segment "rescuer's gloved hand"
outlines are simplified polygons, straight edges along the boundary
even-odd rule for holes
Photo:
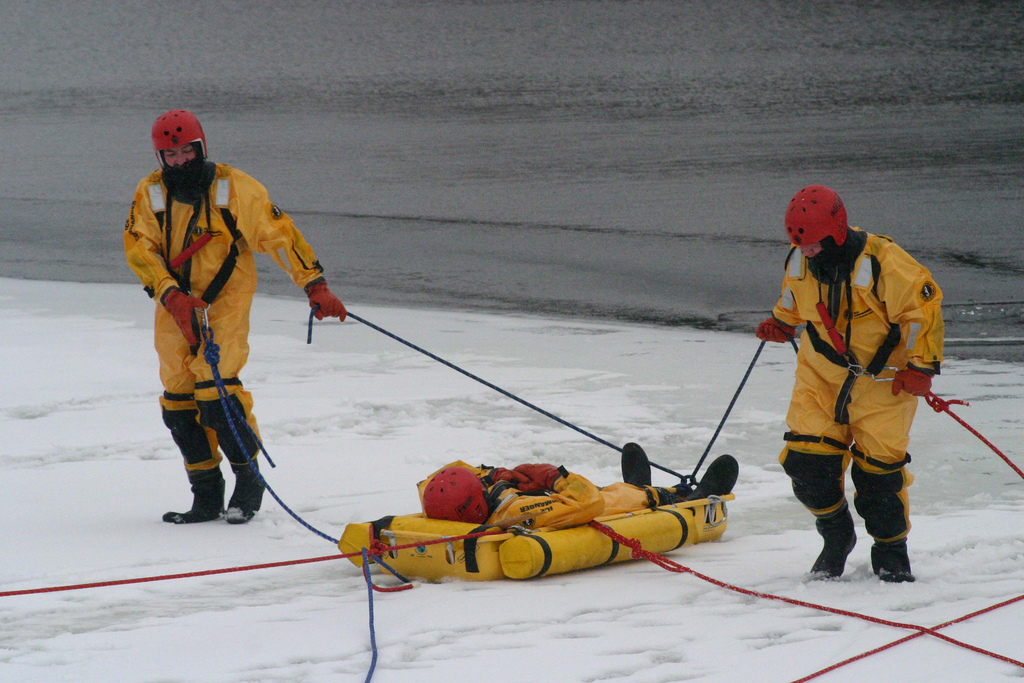
[[[759,324],[755,335],[761,340],[779,343],[783,343],[791,340],[795,333],[795,328],[785,324],[774,317],[770,317]]]
[[[329,289],[325,281],[321,281],[307,287],[306,291],[311,308],[320,308],[313,313],[318,320],[322,320],[326,317],[338,317],[342,322],[346,318],[347,312],[344,305]]]
[[[550,464],[523,464],[514,468],[515,472],[525,475],[527,481],[517,486],[520,491],[531,492],[546,490],[553,490],[554,483],[561,474],[558,468]]]
[[[198,341],[193,330],[193,310],[198,309],[203,309],[207,308],[207,303],[201,299],[187,295],[177,287],[170,287],[162,298],[162,305],[171,314],[186,340],[192,346],[198,345]]]
[[[913,367],[909,367],[903,370],[897,371],[892,384],[892,394],[896,397],[902,390],[915,396],[924,396],[931,391],[932,377],[927,373],[919,369]]]

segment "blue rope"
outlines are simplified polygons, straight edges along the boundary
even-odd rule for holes
[[[551,413],[472,373],[370,322],[349,311],[347,316],[411,348],[448,367],[547,417],[594,440],[615,450],[621,452],[621,447],[614,444]]]
[[[706,458],[723,427],[728,417],[748,379],[766,343],[762,340],[735,393],[713,436],[697,464],[691,477],[695,478],[703,462]]]
[[[398,579],[404,583],[411,583],[410,580],[402,575],[396,570],[383,561],[381,557],[375,555],[373,562],[389,572]]]
[[[364,577],[366,581],[368,594],[369,627],[372,656],[371,664],[364,683],[369,683],[374,672],[378,657],[378,653],[375,636],[373,602],[373,586],[369,571],[369,561],[367,549],[365,547],[362,549],[363,571]]]
[[[622,448],[547,411],[519,397],[496,385],[483,379],[444,359],[349,311],[347,316],[387,336],[472,379],[569,428],[621,453]],[[671,469],[654,462],[649,462],[651,466],[685,481],[689,475],[683,475]],[[311,344],[314,314],[318,307],[314,307],[309,316],[307,339],[307,344]]]
[[[229,399],[229,395],[219,372],[219,347],[214,341],[214,333],[204,315],[204,322],[200,326],[204,344],[204,357],[211,368],[220,401],[225,413],[233,436],[241,451],[246,454],[247,462],[250,468],[277,503],[292,517],[308,530],[337,545],[339,541],[314,527],[299,516],[283,501],[266,481],[247,450],[235,425],[236,422],[243,423],[271,467],[276,467],[258,436],[238,409]]]

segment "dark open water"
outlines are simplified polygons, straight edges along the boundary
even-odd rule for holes
[[[854,225],[891,236],[931,268],[946,294],[950,354],[1024,360],[1024,2],[686,2],[650,1],[338,2],[14,3],[0,3],[0,109],[5,143],[0,147],[0,276],[80,281],[135,282],[122,257],[120,232],[136,181],[155,167],[147,136],[154,116],[169,108],[186,107],[201,115],[214,156],[261,179],[316,247],[335,290],[347,301],[544,313],[748,330],[774,304],[786,248],[781,211],[797,188],[813,182],[830,184],[842,193]],[[295,294],[293,287],[264,259],[262,292]]]

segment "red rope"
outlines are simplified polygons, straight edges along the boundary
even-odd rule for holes
[[[0,598],[27,595],[136,584],[207,576],[287,566],[306,564],[361,556],[361,550],[357,552],[303,559],[184,573],[118,580],[38,588],[0,592]],[[380,556],[385,552],[473,538],[488,535],[506,533],[504,529],[491,529],[486,531],[429,541],[425,541],[396,546],[389,546],[378,541],[372,542],[368,551],[370,555]],[[377,589],[381,591],[404,590],[405,586],[392,589]]]
[[[936,412],[945,412],[969,431],[977,437],[991,449],[1001,458],[1024,480],[1024,472],[1019,468],[1005,455],[994,445],[981,434],[949,409],[949,405],[960,405],[969,406],[969,402],[957,400],[945,400],[930,392],[925,397],[926,402]]]
[[[858,660],[862,659],[926,634],[922,631],[905,637],[883,646],[879,647],[843,661],[837,663],[803,678],[797,680],[792,683],[803,683]],[[1024,600],[1024,594],[963,616],[936,626],[931,630],[935,631],[964,621],[1011,604]],[[1001,655],[985,652],[993,657],[1021,666],[1020,662],[1006,658]]]
[[[690,574],[704,581],[737,593],[864,620],[877,624],[913,630],[915,633],[883,646],[838,663],[794,682],[802,683],[846,665],[926,634],[975,652],[1024,668],[1024,663],[938,633],[938,630],[1024,599],[1022,595],[931,628],[897,622],[799,600],[746,589],[718,580],[679,564],[662,555],[643,549],[639,540],[625,537],[607,526],[592,520],[589,525],[621,544],[631,549],[631,558],[645,559],[669,571]],[[303,559],[149,577],[0,592],[0,598],[7,597],[94,588],[136,584],[177,579],[192,578],[278,567],[299,565],[362,556],[362,549],[357,552]],[[379,557],[388,552],[434,544],[446,543],[507,532],[503,529],[492,529],[482,532],[393,546],[372,539],[366,554]],[[371,587],[378,592],[395,592],[413,588],[412,584],[388,588],[379,587],[371,583]]]
[[[914,635],[905,638],[878,649],[880,651],[925,634],[931,635],[950,643],[1024,668],[1024,663],[952,638],[937,632],[936,630],[1024,598],[1021,596],[992,607],[933,628],[925,627],[897,622],[799,600],[746,589],[709,577],[673,561],[661,555],[643,549],[639,540],[625,537],[605,525],[592,521],[591,526],[621,544],[631,548],[631,556],[635,559],[646,559],[667,570],[679,573],[688,573],[709,583],[744,595],[778,601],[785,603],[863,620],[878,624],[917,631]],[[874,653],[872,652],[851,659],[802,680],[807,680],[828,671]]]
[[[104,587],[127,585],[178,579],[190,578],[270,568],[306,564],[341,559],[348,556],[344,555],[333,555],[313,558],[252,565],[229,568],[129,579],[40,588],[0,592],[0,598],[22,595],[26,595]]]

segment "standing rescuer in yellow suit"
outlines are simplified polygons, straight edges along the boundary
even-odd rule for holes
[[[795,497],[813,513],[825,546],[810,571],[822,578],[840,577],[857,540],[844,490],[846,469],[853,460],[854,505],[874,541],[871,557],[873,572],[886,582],[913,582],[906,540],[910,527],[907,488],[914,479],[907,470],[909,435],[919,396],[927,395],[943,358],[944,327],[941,315],[941,292],[927,270],[887,237],[848,227],[846,210],[838,194],[823,185],[801,188],[787,207],[784,227],[793,246],[787,258],[781,296],[770,317],[760,324],[756,336],[765,341],[789,342],[800,324],[806,325],[800,341],[795,383],[787,418],[788,428],[780,462],[791,479]]]
[[[227,165],[209,162],[205,135],[197,117],[185,110],[171,110],[157,118],[152,129],[153,145],[161,168],[139,181],[125,226],[124,243],[127,262],[155,302],[155,341],[164,393],[160,400],[164,422],[183,456],[193,495],[192,508],[186,512],[167,512],[162,520],[178,524],[210,521],[224,516],[232,524],[246,523],[260,509],[264,488],[257,471],[258,444],[243,424],[236,427],[243,445],[239,445],[219,397],[210,365],[204,357],[199,321],[204,311],[220,351],[218,369],[236,412],[243,415],[254,434],[258,434],[250,396],[238,376],[248,357],[249,312],[257,281],[253,251],[267,254],[305,291],[317,317],[346,317],[345,305],[330,292],[317,258],[289,217],[270,201],[266,189],[252,177]],[[225,482],[220,467],[222,449],[235,475],[235,488],[224,511]]]

